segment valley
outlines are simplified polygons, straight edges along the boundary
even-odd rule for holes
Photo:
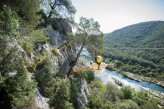
[[[164,80],[164,56],[164,44],[163,46],[164,40],[164,31],[163,33],[164,26],[164,22],[160,21],[153,21],[151,22],[146,22],[133,25],[125,27],[121,29],[115,31],[109,34],[105,34],[105,50],[104,57],[106,62],[110,62],[115,63],[117,68],[123,71],[131,72],[132,73],[141,75],[152,78],[156,78],[160,80]]]
[[[136,10],[139,6],[144,11],[150,10],[149,8],[145,10],[140,5],[136,5],[135,0],[126,2],[121,2],[117,0],[116,4],[110,1],[104,0],[101,1],[95,0],[93,5],[92,1],[80,0],[9,0],[1,0],[0,3],[0,109],[163,109],[164,107],[164,23],[163,19],[149,19],[135,20],[143,17],[137,17],[132,20],[130,16],[131,12],[135,13],[131,16],[139,15],[130,9],[136,6]],[[141,0],[146,2],[145,8],[149,4],[148,0]],[[111,33],[107,33],[103,28],[105,27]],[[84,6],[80,12],[79,7]],[[151,17],[144,14],[145,18]],[[150,7],[157,5],[153,3]],[[158,10],[155,13],[162,12]],[[97,19],[94,14],[98,15]],[[113,21],[116,24],[112,25]],[[119,5],[118,9],[115,8]],[[141,5],[143,4],[140,0]]]

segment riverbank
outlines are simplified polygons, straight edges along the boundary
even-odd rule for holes
[[[147,88],[142,87],[145,92],[147,92],[147,93],[149,96],[154,98],[154,97],[158,99],[160,101],[158,102],[160,106],[164,106],[164,93],[158,91],[154,91]]]
[[[108,64],[107,69],[112,70],[114,70],[128,78],[136,81],[141,81],[153,83],[162,87],[164,87],[164,82],[162,81],[157,80],[154,78],[145,77],[135,74],[128,72],[118,70],[120,69],[115,68],[115,66],[111,64]],[[147,88],[142,87],[143,91],[146,91],[150,97],[157,98],[159,100],[159,104],[160,106],[164,106],[164,100],[163,102],[164,97],[164,93],[158,91],[154,91]]]
[[[113,83],[114,85],[118,86],[118,88],[122,87],[123,86],[128,86],[132,87],[135,91],[139,92],[141,91],[146,93],[151,97],[149,98],[155,99],[153,98],[158,99],[159,106],[164,106],[164,101],[163,103],[164,97],[164,89],[161,87],[152,83],[146,82],[138,82],[135,80],[131,79],[128,77],[126,77],[117,71],[105,69],[102,70],[102,71],[98,73],[96,71],[95,76],[101,79],[104,84],[108,83],[109,82]]]
[[[114,70],[129,78],[130,79],[132,79],[138,81],[148,82],[153,83],[162,87],[164,87],[164,81],[160,81],[155,78],[152,78],[143,76],[129,72],[124,71],[120,71],[120,69],[117,69],[114,64],[110,63],[110,64],[103,63],[100,65],[100,69],[98,69],[98,65],[95,63],[91,64],[89,67],[85,68],[77,68],[72,71],[77,72],[84,70],[93,70],[95,72],[99,72],[104,68],[106,68],[110,70]]]
[[[164,87],[164,82],[162,81],[160,81],[154,78],[145,77],[135,74],[128,72],[123,72],[125,71],[121,72],[123,75],[131,79],[138,81],[143,81],[153,83],[162,87]]]
[[[108,64],[107,67],[107,69],[111,69],[117,71],[119,73],[120,73],[129,78],[137,81],[141,81],[153,83],[162,87],[164,87],[164,81],[160,81],[155,78],[147,77],[136,74],[130,72],[120,71],[120,69],[118,69],[113,65],[115,64]]]

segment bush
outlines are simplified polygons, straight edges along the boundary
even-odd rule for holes
[[[133,101],[131,100],[126,100],[128,101],[124,101],[118,104],[118,106],[119,104],[118,109],[140,109],[138,105]]]
[[[119,89],[113,84],[109,82],[106,84],[105,91],[103,92],[105,99],[105,101],[108,101],[115,102],[119,100],[118,96],[119,94]]]
[[[156,101],[151,101],[153,102],[149,102],[147,103],[142,106],[141,105],[141,109],[159,109],[158,104]],[[163,108],[162,107],[162,109],[163,109]]]
[[[23,108],[32,103],[34,99],[35,94],[33,89],[36,85],[36,83],[29,80],[28,73],[26,66],[26,60],[23,58],[22,53],[17,47],[9,47],[9,46],[5,48],[3,52],[6,51],[7,51],[7,53],[3,53],[3,57],[4,56],[2,59],[4,60],[0,60],[1,62],[0,69],[2,73],[1,72],[3,78],[0,78],[2,83],[4,84],[0,84],[0,87],[5,90],[6,94],[9,98],[7,101],[9,101],[11,104],[12,108],[19,109],[19,108]],[[9,74],[11,73],[16,73],[13,75]],[[3,102],[5,101],[0,101]]]
[[[21,44],[23,48],[26,52],[31,53],[33,51],[34,47],[33,43],[27,38],[22,38],[21,40]]]
[[[135,101],[138,105],[142,107],[143,105],[147,106],[146,105],[148,106],[148,104],[155,103],[155,101],[157,106],[157,101],[156,100],[151,98],[151,100],[149,96],[146,92],[138,92],[134,95],[136,96],[133,96],[133,101]]]
[[[32,38],[34,42],[46,42],[49,38],[47,36],[47,31],[43,29],[39,29],[31,31],[30,30],[29,36],[31,36],[31,40]]]
[[[33,88],[37,86],[36,85],[34,82],[31,82],[27,80],[27,77],[24,73],[21,77],[20,75],[10,78],[9,77],[6,81],[6,85],[7,85],[6,89],[9,96],[11,100],[10,103],[11,101],[11,106],[14,108],[18,108],[16,109],[22,108],[28,106],[28,105],[33,103],[35,94],[33,89],[35,89]]]
[[[18,18],[17,13],[9,7],[5,5],[4,5],[2,10],[0,10],[0,25],[1,23],[0,28],[0,34],[7,34],[18,37],[20,34],[19,30],[20,28],[20,24]]]
[[[61,19],[55,19],[54,17],[52,24],[51,25],[54,30],[61,32],[62,30],[61,25],[60,27],[59,20]]]
[[[76,79],[71,79],[70,82],[71,87],[70,85],[71,90],[70,99],[71,103],[73,103],[75,109],[78,109],[79,108],[78,99],[78,95],[80,91],[78,87],[78,84],[80,80],[75,78]]]
[[[126,86],[122,88],[121,89],[124,94],[124,98],[127,99],[131,99],[133,96],[133,90],[130,86]]]
[[[89,85],[93,90],[93,88],[97,88],[102,89],[103,87],[103,83],[100,79],[96,79],[89,84]]]
[[[89,70],[84,70],[86,71],[82,71],[78,73],[77,72],[75,76],[79,77],[77,78],[82,78],[86,79],[89,84],[92,80],[93,82],[95,78],[94,73],[93,71]]]
[[[53,46],[51,49],[52,53],[57,56],[61,54],[60,53],[59,49],[57,49],[57,48]]]
[[[69,102],[70,98],[70,83],[68,78],[61,78],[58,77],[54,78],[49,82],[48,87],[48,91],[50,99],[50,105],[54,107],[56,109],[73,109],[72,103]]]
[[[36,69],[35,76],[39,86],[43,92],[43,93],[46,97],[48,94],[47,89],[49,81],[51,81],[55,76],[57,72],[55,70],[54,72],[53,66],[51,62],[52,62],[49,57],[48,58],[41,62],[36,66]]]
[[[100,96],[96,96],[92,94],[90,94],[88,98],[90,102],[89,105],[90,108],[93,109],[101,109],[104,104],[103,100]]]

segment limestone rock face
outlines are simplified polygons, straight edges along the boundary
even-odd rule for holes
[[[61,28],[62,28],[65,33],[72,33],[72,28],[69,23],[65,20],[61,20],[60,23]]]
[[[66,20],[62,19],[61,18],[60,22],[58,22],[59,27],[62,29],[62,32],[60,32],[56,30],[53,29],[49,30],[49,36],[51,40],[50,41],[51,44],[56,46],[58,48],[63,45],[63,44],[67,42],[67,39],[65,34],[72,33],[72,28],[68,22]]]
[[[39,88],[35,88],[35,96],[36,94],[35,99],[37,109],[39,108],[42,109],[50,109],[50,107],[48,103],[49,99],[44,97],[44,96],[41,95],[38,89]]]
[[[61,68],[60,66],[59,72],[66,73],[67,73],[70,68],[70,63],[75,60],[76,55],[75,51],[76,50],[72,48],[70,49],[64,49],[66,50],[62,51],[62,55],[58,56],[59,58],[58,57],[60,64],[61,62]]]
[[[83,51],[81,53],[77,63],[76,67],[85,68],[89,66],[90,66],[91,63],[93,63],[92,59],[90,54],[86,48],[83,48]]]
[[[76,50],[74,46],[72,44],[70,48],[66,45],[68,41],[66,35],[67,34],[72,33],[72,28],[71,26],[66,19],[60,19],[60,20],[57,25],[60,26],[58,27],[62,29],[60,31],[52,29],[47,32],[49,32],[50,42],[51,45],[56,47],[56,48],[60,49],[61,54],[58,56],[56,57],[58,57],[58,61],[60,68],[59,67],[59,72],[64,73],[66,74],[70,68],[70,63],[73,62],[76,56]],[[38,49],[40,49],[43,47],[38,47]],[[66,47],[63,47],[64,46]]]
[[[63,45],[63,44],[67,42],[66,37],[64,34],[60,33],[57,31],[52,29],[52,30],[49,31],[49,35],[51,40],[50,41],[51,45],[53,45],[57,47],[58,48]]]
[[[78,100],[80,107],[80,109],[82,109],[84,103],[85,106],[88,106],[88,101],[87,96],[89,93],[88,86],[87,88],[87,83],[85,79],[82,79],[79,84],[80,91]]]

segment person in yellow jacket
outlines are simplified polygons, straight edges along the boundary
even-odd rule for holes
[[[99,54],[98,56],[97,53],[96,49],[94,49],[95,53],[95,61],[98,65],[98,70],[100,70],[100,65],[103,59],[102,58]]]
[[[101,56],[96,56],[96,62],[98,65],[98,70],[100,70],[100,65],[102,61],[103,60]]]

